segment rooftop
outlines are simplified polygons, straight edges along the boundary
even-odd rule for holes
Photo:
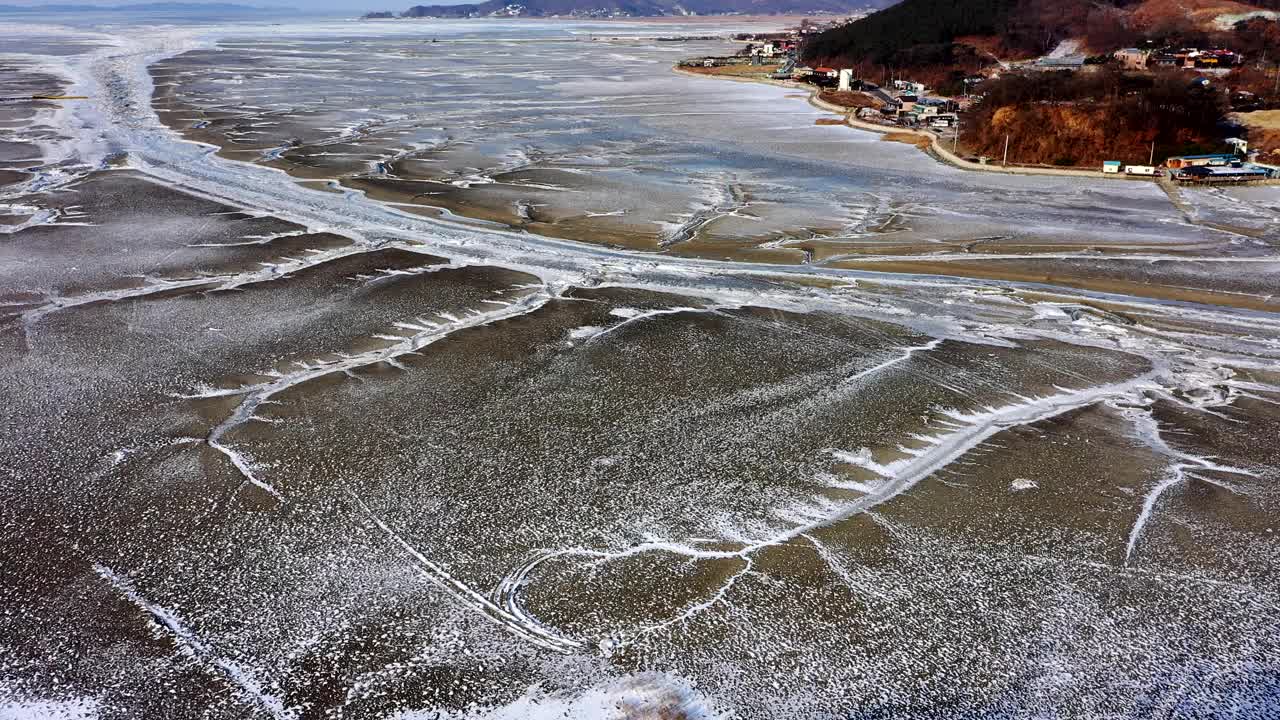
[[[1236,167],[1224,166],[1209,166],[1192,168],[1184,171],[1186,174],[1199,175],[1256,175],[1265,176],[1269,174],[1267,170],[1263,168],[1247,166]]]

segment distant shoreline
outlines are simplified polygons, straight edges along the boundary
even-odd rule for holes
[[[783,14],[774,15],[764,14],[743,15],[726,14],[722,15],[704,15],[682,16],[668,15],[609,17],[594,17],[563,15],[494,17],[424,16],[379,18],[358,17],[354,19],[371,22],[424,21],[436,20],[471,21],[502,20],[507,21],[554,21],[663,24],[682,25],[712,23],[718,24],[727,21],[756,22],[773,22],[787,24],[796,24],[805,19],[811,20],[817,17],[843,17],[838,14],[823,15]]]
[[[1019,166],[986,165],[965,160],[946,148],[941,137],[931,131],[870,123],[854,118],[852,110],[823,101],[819,96],[821,90],[813,86],[796,82],[725,75],[714,75],[692,72],[673,65],[672,72],[689,77],[769,85],[807,92],[809,105],[843,116],[843,124],[853,128],[883,135],[907,135],[929,141],[921,150],[940,162],[967,171],[984,172],[1009,175],[1034,175],[1091,179],[1141,181],[1152,182],[1154,178],[1104,174],[1100,171],[1064,168],[1047,168]]]

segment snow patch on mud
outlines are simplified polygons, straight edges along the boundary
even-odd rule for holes
[[[434,709],[404,712],[394,716],[393,720],[660,720],[710,720],[724,716],[711,708],[710,703],[688,683],[672,676],[655,673],[645,673],[589,689],[577,695],[562,693],[548,693],[538,686],[531,687],[525,694],[506,705],[462,712]]]
[[[1257,18],[1269,20],[1275,20],[1280,19],[1280,12],[1263,10],[1240,13],[1228,13],[1217,16],[1214,21],[1214,28],[1220,31],[1226,31],[1230,30],[1238,23]]]
[[[76,699],[74,700],[0,700],[0,720],[92,720],[99,717],[97,700],[88,699]],[[4,694],[4,688],[0,687],[0,694]]]
[[[572,345],[572,341],[588,339],[597,335],[604,331],[604,328],[600,326],[582,326],[571,329],[568,333],[568,337]]]

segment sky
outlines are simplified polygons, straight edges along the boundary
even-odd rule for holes
[[[198,3],[227,3],[257,6],[282,7],[329,12],[341,12],[348,11],[353,14],[385,10],[401,12],[414,5],[439,4],[443,5],[484,0],[51,0],[0,0],[0,5],[15,5],[37,7],[48,5],[94,5],[113,6],[168,1]]]

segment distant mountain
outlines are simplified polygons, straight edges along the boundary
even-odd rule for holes
[[[896,0],[488,0],[487,2],[459,5],[415,6],[404,13],[404,17],[444,17],[448,18],[498,16],[521,17],[576,16],[600,17],[613,16],[665,16],[751,14],[800,14],[812,12],[824,12],[844,14],[887,6]]]
[[[225,3],[156,2],[111,6],[80,4],[59,4],[35,6],[22,6],[0,5],[0,13],[99,13],[104,12],[163,13],[183,13],[226,14],[264,12],[276,12],[289,9],[281,7],[262,7]]]

